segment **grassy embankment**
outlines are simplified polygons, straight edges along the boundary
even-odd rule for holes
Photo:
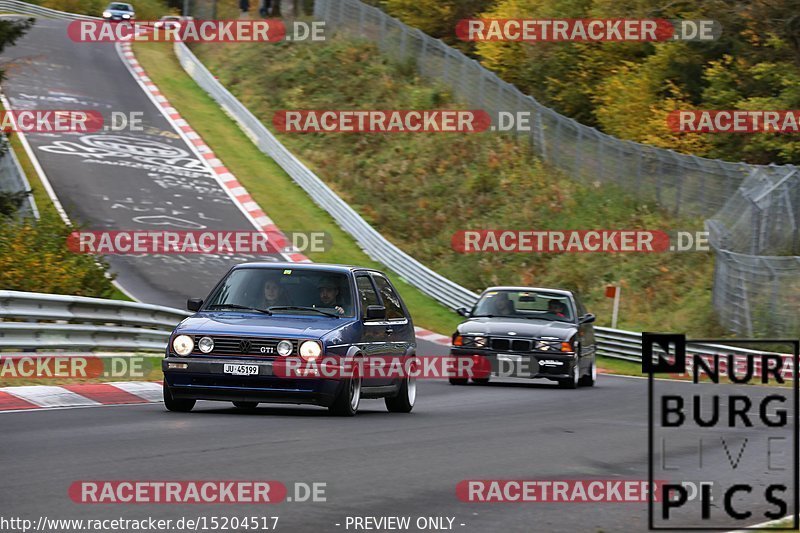
[[[701,230],[701,219],[676,219],[647,199],[636,198],[613,185],[578,183],[536,159],[526,147],[498,134],[333,134],[280,134],[280,139],[372,224],[397,245],[442,274],[476,291],[493,284],[526,284],[574,288],[583,294],[589,308],[598,315],[598,325],[609,325],[611,302],[603,296],[606,284],[619,283],[623,288],[619,327],[634,330],[682,331],[694,336],[723,336],[711,309],[712,256],[708,253],[614,254],[459,254],[451,249],[452,234],[461,229],[620,229]],[[325,43],[235,44],[202,44],[194,49],[217,77],[268,126],[278,109],[396,109],[464,107],[448,91],[418,77],[409,65],[391,63],[367,42],[337,39]],[[282,216],[271,206],[292,205],[296,215],[305,216],[303,204],[280,201],[294,186],[247,176],[247,188],[265,186],[265,206],[276,219]],[[138,45],[147,69],[163,69],[162,82],[169,86],[177,76],[167,79],[166,70],[178,64],[167,57],[167,47]],[[179,102],[190,110],[199,103],[185,99]],[[293,230],[293,221],[287,220],[282,226]]]

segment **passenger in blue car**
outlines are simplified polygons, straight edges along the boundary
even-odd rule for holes
[[[323,277],[319,282],[317,286],[319,291],[319,301],[312,306],[316,308],[325,308],[334,310],[338,315],[344,315],[345,311],[342,303],[339,298],[340,290],[338,284],[334,278],[330,277]]]
[[[285,288],[277,278],[270,277],[265,280],[263,292],[264,296],[264,302],[263,307],[268,309],[269,307],[276,306],[283,306],[292,305],[287,292]]]

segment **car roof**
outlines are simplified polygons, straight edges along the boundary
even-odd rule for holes
[[[546,292],[566,296],[573,296],[573,292],[569,290],[551,288],[533,287],[511,286],[493,286],[485,289],[481,294],[482,295],[487,292],[508,290]]]
[[[114,6],[118,6],[123,5],[131,9],[132,11],[133,7],[131,4],[122,2],[110,2],[109,7]]]
[[[304,270],[311,270],[324,271],[334,273],[345,273],[357,271],[368,271],[386,275],[378,270],[370,268],[351,265],[332,264],[320,263],[303,263],[281,262],[248,262],[239,264],[233,267],[233,270],[248,268],[281,269]]]

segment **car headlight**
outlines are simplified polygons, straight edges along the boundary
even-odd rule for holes
[[[104,11],[102,14],[103,17],[106,18],[110,18],[112,16],[111,12],[107,11]]]
[[[177,354],[182,356],[189,355],[192,351],[194,347],[194,341],[190,336],[186,335],[179,335],[173,339],[172,345],[174,350]]]
[[[210,337],[202,337],[198,342],[198,347],[200,351],[204,353],[208,353],[212,351],[214,347],[214,340]]]
[[[479,336],[477,336],[473,338],[473,344],[475,347],[482,348],[486,347],[488,344],[488,339],[485,337]]]
[[[291,354],[293,350],[293,346],[291,342],[286,340],[281,340],[277,345],[277,353],[281,356],[285,357]]]
[[[123,14],[122,17],[123,18],[127,19],[131,18],[131,15],[129,14]]]
[[[306,341],[301,344],[300,349],[300,354],[302,358],[308,361],[312,361],[319,357],[322,351],[321,347],[319,343],[314,341]]]

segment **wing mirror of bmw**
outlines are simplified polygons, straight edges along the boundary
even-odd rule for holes
[[[596,318],[594,314],[590,313],[586,313],[586,314],[581,317],[580,316],[579,323],[582,324],[594,323]]]
[[[461,307],[456,310],[456,312],[460,315],[464,317],[469,317],[470,315],[470,310],[464,307]]]
[[[382,319],[386,318],[386,309],[384,306],[374,305],[368,305],[366,311],[366,319]]]
[[[203,304],[203,299],[199,298],[191,298],[187,300],[187,310],[193,312],[199,311]]]

